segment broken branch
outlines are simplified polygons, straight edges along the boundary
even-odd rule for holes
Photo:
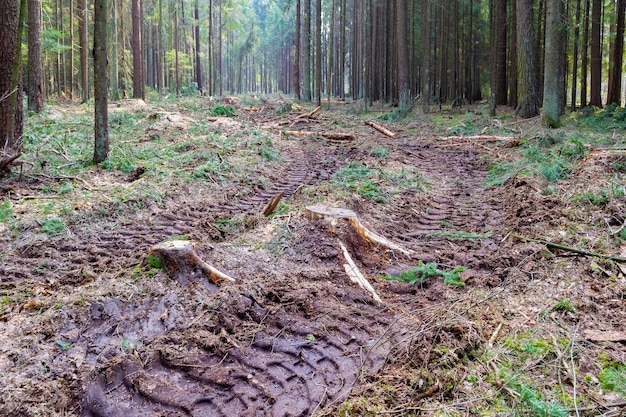
[[[395,137],[396,134],[383,126],[372,121],[365,121],[364,123],[387,136],[391,137]]]
[[[308,131],[300,131],[286,130],[282,132],[287,135],[298,136],[320,136],[330,140],[355,140],[356,138],[355,134],[333,133],[324,133]]]
[[[626,258],[624,258],[596,253],[578,249],[540,239],[536,239],[530,238],[515,234],[511,234],[510,236],[517,239],[522,241],[529,242],[539,243],[549,247],[575,253],[586,256],[593,257],[610,260],[617,262],[626,262]]]
[[[261,212],[264,216],[268,216],[272,214],[275,210],[284,195],[284,191],[272,197],[265,207]]]

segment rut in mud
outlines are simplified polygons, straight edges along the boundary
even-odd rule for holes
[[[358,144],[337,145],[313,139],[299,139],[285,152],[281,171],[272,173],[273,184],[248,195],[239,195],[236,188],[225,191],[223,200],[178,195],[169,208],[156,207],[123,224],[78,224],[70,239],[58,240],[54,248],[40,241],[12,248],[18,256],[16,264],[2,266],[2,284],[6,287],[45,279],[52,286],[89,285],[98,275],[141,267],[149,247],[172,236],[190,236],[199,243],[199,253],[238,278],[238,282],[221,288],[198,276],[182,284],[168,279],[165,274],[155,275],[149,288],[138,283],[127,298],[106,297],[88,302],[85,308],[70,310],[38,330],[49,345],[71,343],[72,350],[57,352],[50,367],[61,382],[63,400],[56,406],[89,416],[143,415],[244,416],[306,416],[341,403],[355,386],[382,368],[407,331],[400,307],[377,303],[347,280],[336,239],[322,222],[294,221],[280,257],[274,260],[233,245],[234,236],[215,229],[215,220],[240,216],[247,221],[239,233],[264,234],[255,218],[270,198],[282,192],[287,203],[307,204],[299,190],[329,181],[333,174],[350,162],[368,158]],[[376,231],[416,252],[410,259],[353,239],[347,242],[362,269],[371,277],[381,273],[401,271],[421,260],[447,266],[463,265],[472,269],[468,279],[490,275],[488,261],[497,251],[496,241],[502,238],[500,219],[501,201],[482,186],[486,171],[480,155],[463,148],[442,147],[431,139],[403,136],[393,139],[376,138],[408,164],[424,174],[430,183],[428,192],[407,191],[385,208],[384,220],[376,220]],[[372,280],[382,298],[407,292],[424,305],[436,300],[442,290],[425,295],[419,287]],[[356,202],[351,208],[371,224],[369,201]],[[447,238],[456,231],[476,233],[482,238],[456,241]],[[16,410],[37,409],[36,405],[9,398]],[[26,371],[38,376],[37,367],[43,356],[34,355]],[[44,348],[39,355],[51,355]]]

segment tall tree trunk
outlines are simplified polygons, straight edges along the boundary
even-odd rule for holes
[[[214,67],[213,62],[213,0],[209,0],[209,16],[208,39],[207,43],[208,47],[207,72],[208,96],[213,96],[214,86],[214,82],[213,71]]]
[[[89,100],[89,83],[88,56],[89,52],[88,39],[88,21],[87,21],[89,14],[87,6],[87,0],[79,0],[79,38],[80,60],[81,88],[81,100],[83,103]]]
[[[511,0],[511,29],[510,52],[510,69],[509,88],[509,95],[508,104],[515,109],[517,107],[518,91],[518,84],[517,61],[518,57],[517,40],[517,21],[516,2],[517,0]]]
[[[111,55],[111,90],[112,100],[116,101],[120,99],[119,90],[119,78],[118,55],[118,42],[117,19],[117,3],[123,0],[112,0],[111,11],[111,32],[112,36]]]
[[[517,0],[517,17],[518,39],[518,72],[519,76],[518,88],[519,96],[517,114],[523,118],[530,118],[539,115],[538,83],[537,66],[534,29],[533,20],[533,0]]]
[[[423,23],[422,27],[423,29],[423,56],[422,60],[423,70],[423,109],[424,113],[428,113],[430,109],[431,82],[430,79],[430,0],[424,0]]]
[[[496,9],[494,26],[495,32],[495,72],[495,105],[503,105],[507,104],[507,44],[507,27],[506,0],[495,0],[495,5]]]
[[[132,44],[133,66],[133,98],[145,99],[144,86],[143,49],[142,31],[141,10],[141,0],[132,0]]]
[[[591,47],[591,95],[589,105],[602,108],[601,90],[602,76],[601,72],[602,70],[601,29],[602,7],[602,0],[593,0],[592,14]]]
[[[346,16],[347,0],[342,0],[340,22],[340,39],[338,65],[338,80],[339,98],[343,99],[345,95],[345,62],[346,40],[346,33],[347,29],[346,24]]]
[[[542,109],[544,120],[551,127],[560,127],[560,116],[564,111],[564,96],[563,96],[565,81],[565,49],[563,33],[565,29],[564,6],[562,0],[546,0],[546,29],[545,50],[550,52],[545,55],[544,85],[543,102]]]
[[[397,39],[398,75],[399,99],[399,110],[403,112],[411,108],[411,98],[409,80],[408,44],[405,40],[407,39],[407,21],[408,9],[406,0],[396,0],[396,19]]]
[[[622,70],[623,65],[624,43],[624,35],[626,0],[617,0],[616,5],[617,16],[613,40],[611,44],[611,48],[609,65],[608,84],[608,95],[607,104],[613,104],[621,105]]]
[[[302,14],[303,21],[302,38],[303,45],[302,50],[303,60],[302,64],[303,78],[303,100],[307,101],[311,101],[312,97],[311,86],[311,11],[311,0],[304,0]]]
[[[572,64],[572,72],[571,97],[571,102],[570,107],[571,111],[575,111],[576,107],[577,94],[578,70],[579,48],[580,29],[581,11],[581,0],[576,0],[575,20],[574,25],[573,53]]]
[[[300,66],[301,44],[301,0],[296,0],[296,23],[295,42],[295,46],[293,76],[293,81],[294,93],[297,100],[301,100],[300,79]]]
[[[94,112],[95,124],[95,141],[93,162],[97,164],[103,161],[107,158],[109,150],[108,123],[108,102],[107,98],[108,88],[107,35],[107,0],[94,0],[94,87],[95,107]]]
[[[18,143],[22,130],[23,113],[22,107],[17,105],[22,94],[19,85],[19,74],[21,51],[21,22],[24,18],[26,0],[0,0],[0,39],[0,62],[4,63],[0,67],[0,150],[20,152]]]
[[[70,0],[69,9],[69,72],[69,96],[72,100],[74,96],[75,85],[74,80],[74,12],[73,14],[74,6],[74,0]]]
[[[175,55],[175,65],[174,69],[175,79],[175,92],[178,97],[180,90],[180,85],[179,62],[179,38],[178,33],[179,31],[178,4],[177,2],[175,6],[174,19],[174,37],[173,39]]]
[[[200,37],[199,6],[199,0],[196,0],[195,5],[194,11],[195,25],[195,51],[196,73],[196,80],[200,93],[203,93],[202,72],[201,66],[200,51]]]
[[[28,89],[28,110],[38,113],[43,110],[43,102],[44,98],[42,69],[41,58],[41,4],[40,0],[28,0],[28,64],[27,75],[28,81],[27,85]]]
[[[322,39],[321,29],[322,25],[321,16],[321,0],[316,0],[316,42],[315,65],[315,73],[316,93],[317,105],[320,106],[321,105],[322,83],[322,49],[321,45]]]
[[[587,98],[587,81],[589,62],[589,30],[590,18],[589,16],[591,0],[585,0],[585,8],[583,30],[582,52],[581,73],[581,80],[580,103],[581,107],[584,107],[588,105]]]

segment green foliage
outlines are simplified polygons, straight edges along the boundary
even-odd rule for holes
[[[276,113],[280,115],[282,115],[291,112],[293,108],[292,103],[286,102],[287,103],[283,103],[276,109]]]
[[[550,310],[550,312],[569,312],[576,313],[576,309],[573,306],[569,300],[561,300],[556,303]]]
[[[384,148],[375,148],[369,153],[373,156],[380,158],[384,158],[388,156],[389,154],[390,153],[388,149]]]
[[[579,116],[578,121],[579,126],[590,128],[598,132],[608,132],[616,130],[626,130],[626,108],[617,106],[617,104],[613,103],[602,109],[584,109]]]
[[[485,184],[489,186],[504,184],[508,179],[517,174],[526,175],[542,175],[547,181],[552,182],[565,178],[570,172],[574,164],[585,157],[588,152],[583,141],[575,137],[569,137],[564,140],[548,135],[531,142],[527,141],[522,144],[522,158],[516,161],[497,164],[490,167]]]
[[[160,257],[154,254],[149,254],[147,258],[147,263],[150,268],[159,269],[163,269],[165,266],[164,260]]]
[[[587,191],[582,193],[576,194],[572,197],[573,203],[579,204],[583,202],[590,203],[597,206],[604,206],[610,202],[610,196],[608,190],[599,190],[597,194],[591,191]]]
[[[269,146],[265,146],[260,149],[260,155],[267,161],[278,161],[281,159],[281,155],[279,151]]]
[[[74,347],[71,344],[71,343],[61,340],[57,339],[56,341],[55,339],[55,344],[56,344],[64,351],[70,350]]]
[[[40,222],[40,223],[45,233],[51,236],[57,235],[64,231],[66,226],[60,219],[56,218],[44,220]]]
[[[375,202],[382,203],[387,202],[379,186],[371,180],[375,173],[369,168],[362,164],[355,162],[351,162],[348,167],[341,169],[333,175],[332,180],[335,184],[354,190],[358,194]]]
[[[599,375],[598,378],[603,389],[618,392],[626,395],[626,365],[621,365],[610,361],[603,369]]]
[[[6,222],[11,219],[13,218],[13,211],[11,201],[8,199],[0,201],[0,222]]]
[[[180,89],[180,94],[184,96],[195,96],[200,94],[200,91],[199,91],[197,82],[191,82],[189,85],[185,86]]]
[[[442,230],[440,231],[436,231],[430,232],[426,235],[430,236],[447,238],[451,240],[467,240],[473,242],[480,239],[487,239],[492,237],[492,233],[479,234],[470,232],[463,231],[449,230]]]
[[[457,267],[449,271],[442,270],[438,268],[436,263],[431,262],[425,264],[420,260],[417,267],[404,272],[397,276],[390,275],[380,276],[383,279],[410,283],[412,285],[423,282],[434,277],[443,277],[445,285],[465,286],[465,283],[460,280],[459,273],[468,270],[464,267]]]
[[[211,108],[211,115],[214,116],[234,117],[236,114],[236,110],[233,106],[227,105],[218,105]]]

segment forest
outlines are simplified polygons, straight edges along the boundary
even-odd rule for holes
[[[626,117],[623,78],[625,0],[0,0],[0,415],[69,417],[166,416],[470,416],[617,417],[626,414]]]

